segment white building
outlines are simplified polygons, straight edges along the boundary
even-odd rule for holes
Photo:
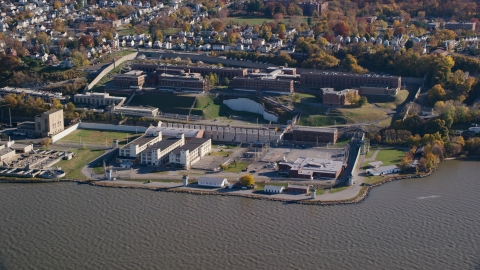
[[[158,113],[159,109],[154,107],[148,106],[115,106],[113,110],[114,113],[119,114],[135,116],[156,116]]]
[[[192,165],[202,158],[211,151],[211,139],[199,138],[194,138],[181,147],[178,148],[170,153],[169,158],[169,162],[172,164],[179,165],[187,169],[190,169]]]
[[[63,97],[62,93],[56,93],[41,91],[39,91],[23,88],[3,87],[5,88],[0,88],[0,97],[4,98],[3,97],[8,94],[12,94],[17,95],[23,93],[25,93],[25,95],[30,96],[35,99],[36,97],[40,98],[46,102],[49,103],[55,98],[60,101],[64,101],[65,97]]]
[[[155,133],[151,135],[143,135],[127,144],[128,145],[122,146],[119,150],[119,156],[122,157],[126,157],[130,159],[135,158],[144,150],[149,146],[154,144],[162,140],[162,134],[160,133]]]
[[[107,93],[92,93],[88,92],[85,94],[76,94],[74,97],[74,103],[90,104],[99,106],[102,105],[122,105],[126,99],[125,97],[119,97],[111,96]]]
[[[175,137],[166,137],[162,138],[162,140],[148,146],[145,150],[141,152],[140,159],[141,164],[158,166],[169,161],[169,153],[175,149],[184,145],[185,143],[185,139],[184,134],[179,134]]]
[[[390,166],[375,167],[377,168],[368,169],[366,170],[367,174],[373,175],[375,176],[389,174],[400,172],[400,169],[395,165],[388,165]]]
[[[264,192],[267,193],[282,193],[284,191],[284,187],[282,186],[265,185],[264,188]]]
[[[226,186],[229,184],[226,178],[222,178],[204,177],[200,177],[198,180],[198,186],[208,187],[212,187],[221,188]]]

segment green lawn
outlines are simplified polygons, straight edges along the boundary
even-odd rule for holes
[[[105,152],[102,150],[94,150],[90,149],[82,150],[75,150],[77,149],[71,151],[76,153],[76,155],[73,159],[69,160],[63,160],[59,161],[56,165],[60,166],[66,173],[66,178],[85,180],[89,179],[81,173],[81,169],[89,163],[97,158]]]
[[[373,98],[369,99],[370,102],[375,102],[378,107],[386,109],[394,109],[398,106],[406,101],[409,95],[409,91],[407,90],[400,90],[394,98],[394,100],[393,101],[381,102],[383,101],[376,102]]]
[[[127,144],[127,139],[129,142],[143,134],[139,132],[138,134],[133,133],[121,132],[109,131],[93,130],[81,129],[77,129],[59,141],[66,141],[78,143],[93,144],[99,145],[102,144],[112,145],[114,139],[117,139],[119,141],[119,145],[123,145]]]
[[[348,186],[342,186],[344,187],[331,188],[329,192],[330,193],[335,193],[343,191],[349,188]]]
[[[255,190],[263,190],[265,186],[265,185],[276,186],[282,186],[286,188],[287,186],[287,184],[283,183],[275,183],[270,182],[266,183],[256,183],[255,186]]]
[[[376,150],[379,148],[377,147],[370,147],[368,152],[365,157],[367,158],[371,158]]]
[[[234,17],[228,18],[228,22],[232,21],[241,25],[245,22],[247,22],[247,24],[251,26],[256,25],[260,25],[266,22],[268,23],[273,21],[273,19],[271,18],[263,18],[255,17],[243,16],[241,17]]]
[[[335,116],[317,115],[311,115],[307,117],[301,117],[299,121],[299,124],[305,126],[324,126],[328,125],[345,124],[345,119],[342,117]]]
[[[323,189],[317,189],[315,193],[317,195],[323,195],[325,192],[325,190]]]
[[[381,150],[380,150],[376,158],[377,161],[381,161],[383,162],[383,166],[386,166],[400,163],[401,159],[405,156],[405,151],[394,149],[383,149]]]
[[[183,95],[177,95],[170,93],[149,93],[141,95],[137,95],[131,100],[130,105],[145,105],[154,107],[159,108],[162,112],[169,113],[174,113],[187,115],[195,100],[195,96]]]
[[[384,180],[386,178],[383,176],[368,176],[364,178],[364,183],[371,184],[375,184],[380,182]]]
[[[349,124],[355,123],[359,123],[375,121],[386,117],[386,113],[380,110],[372,109],[372,104],[371,106],[370,104],[360,108],[339,108],[335,110],[337,110],[346,118]]]
[[[230,164],[228,169],[227,169],[222,172],[226,172],[239,173],[243,171],[250,163],[249,162],[245,162],[237,161],[236,164],[236,168],[235,165],[232,163]]]

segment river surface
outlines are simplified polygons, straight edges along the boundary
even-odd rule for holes
[[[104,188],[72,183],[34,184],[0,184],[0,269],[395,269],[480,269],[480,161],[449,161],[441,164],[440,169],[429,178],[398,181],[375,188],[362,204],[328,207],[299,205],[232,197],[202,196],[129,189]]]

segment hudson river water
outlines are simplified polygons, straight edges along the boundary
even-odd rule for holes
[[[325,207],[286,204],[231,197],[203,196],[157,192],[141,190],[105,188],[69,183],[45,184],[0,184],[0,269],[395,269],[480,269],[480,161],[449,161],[441,164],[439,169],[432,177],[393,182],[374,189],[363,204]]]

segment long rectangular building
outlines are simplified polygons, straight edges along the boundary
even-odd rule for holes
[[[266,77],[236,77],[231,81],[230,86],[232,89],[242,91],[249,91],[254,92],[258,91],[265,92],[283,94],[290,94],[294,89],[294,80],[275,79],[277,78]]]
[[[39,98],[48,103],[52,102],[54,98],[60,101],[64,101],[66,97],[63,97],[62,93],[50,92],[38,90],[28,89],[24,88],[2,87],[4,88],[0,88],[0,97],[4,98],[5,96],[9,94],[18,95],[22,93],[23,93],[27,96],[30,96],[35,99],[35,98]]]
[[[146,72],[154,72],[158,70],[163,73],[169,74],[168,70],[183,70],[188,73],[199,73],[202,77],[211,73],[216,74],[221,78],[225,78],[232,79],[235,77],[241,77],[246,76],[248,72],[248,68],[234,68],[215,66],[199,66],[177,65],[159,65],[152,63],[136,63],[132,65],[132,69],[139,70]]]
[[[126,98],[124,97],[119,97],[111,96],[107,93],[92,93],[88,92],[84,94],[78,94],[74,95],[74,102],[78,104],[80,103],[83,104],[95,105],[99,106],[104,105],[121,105],[125,102]]]
[[[369,74],[358,74],[338,72],[326,72],[302,72],[301,75],[300,83],[302,87],[329,88],[341,89],[366,87],[385,88],[390,88],[399,90],[401,86],[401,77],[396,76]]]
[[[331,143],[335,144],[337,140],[338,136],[338,130],[335,128],[315,128],[311,127],[295,126],[292,130],[284,134],[284,140],[289,141],[297,142],[314,143]]]
[[[208,80],[204,79],[199,73],[184,73],[180,75],[172,75],[163,73],[158,78],[159,90],[169,91],[184,92],[188,92],[203,93],[209,90],[210,86]]]

